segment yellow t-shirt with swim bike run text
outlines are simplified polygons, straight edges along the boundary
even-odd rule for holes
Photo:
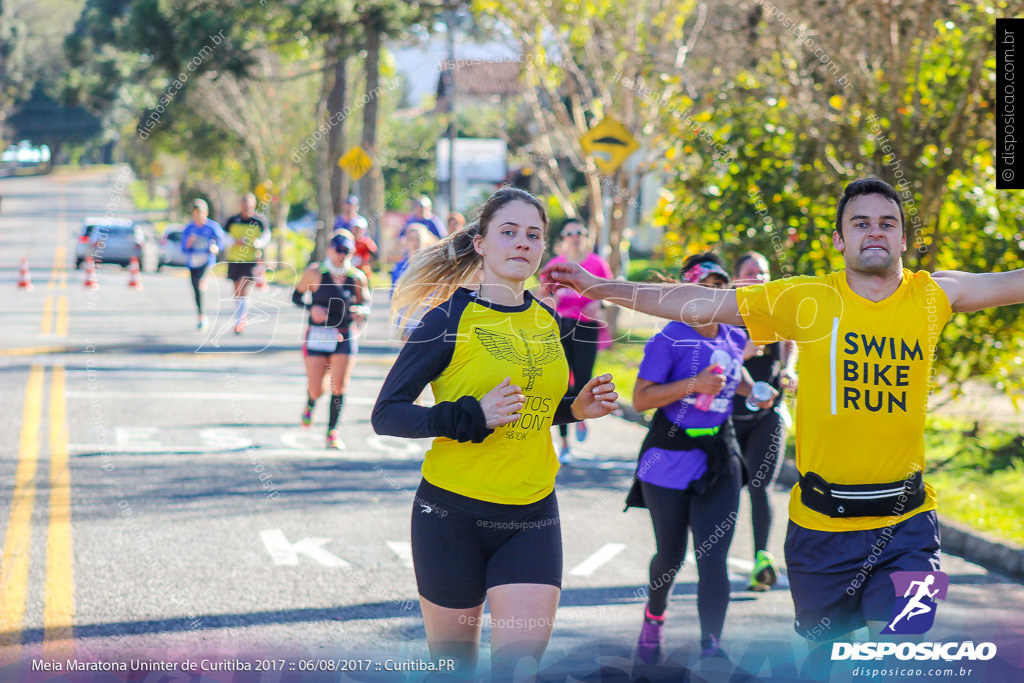
[[[830,483],[850,485],[881,484],[904,480],[925,468],[924,432],[934,353],[942,328],[953,314],[947,297],[928,272],[904,270],[899,288],[883,301],[873,302],[851,291],[844,270],[820,276],[799,276],[737,290],[738,309],[755,344],[790,339],[800,346],[796,420],[796,465],[801,474],[813,471]],[[790,492],[789,519],[803,528],[834,532],[874,529],[896,524],[914,515],[936,509],[936,494],[927,481],[925,503],[899,516],[833,518],[810,509],[801,502],[799,483]]]

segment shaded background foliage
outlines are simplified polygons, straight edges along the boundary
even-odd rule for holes
[[[240,192],[271,181],[274,223],[281,226],[290,215],[313,207],[328,224],[346,192],[359,188],[367,216],[405,207],[409,197],[438,191],[433,146],[452,122],[431,103],[405,102],[406,89],[384,90],[333,128],[309,155],[293,153],[330,118],[398,74],[387,46],[417,43],[458,23],[460,39],[501,41],[521,58],[520,94],[496,108],[457,110],[458,127],[464,136],[505,137],[511,153],[531,161],[527,184],[543,196],[555,219],[579,215],[605,236],[614,269],[629,228],[662,230],[653,258],[671,272],[686,255],[714,247],[730,259],[752,248],[769,255],[774,276],[822,273],[842,266],[831,239],[836,198],[852,179],[872,174],[906,190],[908,268],[986,271],[1024,267],[1021,193],[994,190],[995,19],[1024,11],[1020,0],[837,0],[787,1],[609,0],[291,0],[253,4],[220,0],[41,0],[13,7],[0,0],[0,120],[32,122],[24,107],[53,101],[81,112],[79,133],[59,133],[51,143],[82,151],[81,131],[99,121],[93,144],[117,150],[155,190],[163,185],[182,206],[197,192],[229,205]],[[964,380],[985,376],[1016,398],[1022,393],[1024,314],[1019,306],[956,316],[944,330],[938,360],[941,379],[955,391]],[[579,147],[578,137],[610,113],[630,128],[641,147],[619,171],[605,177]],[[356,143],[372,150],[378,165],[357,187],[335,167],[336,156]],[[176,78],[217,33],[224,38],[188,76],[146,140],[135,129],[153,115]]]

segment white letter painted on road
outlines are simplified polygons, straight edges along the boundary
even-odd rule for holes
[[[260,535],[268,552],[276,565],[297,566],[299,562],[299,555],[305,555],[322,566],[333,567],[348,567],[350,564],[321,547],[327,542],[332,539],[319,537],[306,537],[295,543],[290,543],[281,530],[277,529],[261,530]]]

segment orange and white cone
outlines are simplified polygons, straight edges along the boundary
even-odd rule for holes
[[[95,263],[93,257],[90,256],[86,258],[85,280],[84,285],[86,288],[93,289],[98,288],[99,284],[96,272]]]
[[[140,280],[140,271],[138,259],[132,256],[129,267],[129,279],[128,286],[133,289],[141,290],[143,286]]]
[[[22,258],[20,265],[20,273],[18,285],[18,289],[31,290],[33,287],[30,275],[28,263],[26,258]]]

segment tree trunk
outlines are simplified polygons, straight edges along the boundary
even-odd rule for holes
[[[626,173],[620,167],[612,176],[613,187],[612,208],[609,224],[609,243],[610,251],[608,260],[613,276],[623,275],[620,249],[625,229],[628,219],[628,205],[625,199],[628,194],[628,190],[625,186],[627,181]]]
[[[337,160],[345,153],[346,139],[344,121],[339,119],[341,113],[344,109],[347,97],[347,80],[346,69],[348,61],[348,46],[338,41],[336,51],[331,56],[335,58],[332,86],[327,99],[327,116],[338,122],[329,131],[327,144],[329,151],[329,162],[331,171],[330,184],[333,214],[341,214],[342,206],[347,188],[347,182],[342,170],[337,164]]]
[[[274,219],[273,224],[278,227],[274,231],[276,234],[276,261],[275,268],[280,270],[286,268],[285,261],[285,246],[287,227],[287,216],[290,208],[290,204],[284,197],[287,190],[286,186],[282,185],[279,189],[279,199],[274,212]],[[301,276],[301,271],[295,273],[297,282],[298,277]],[[300,268],[304,265],[299,263],[296,268]]]
[[[366,43],[365,77],[367,102],[363,109],[363,121],[362,146],[373,161],[373,165],[361,185],[364,213],[368,218],[368,232],[379,245],[381,263],[385,262],[387,249],[387,236],[381,234],[381,227],[379,218],[383,213],[383,178],[379,162],[380,158],[377,145],[377,133],[378,125],[380,68],[379,61],[381,46],[382,20],[378,12],[370,12],[364,20]]]
[[[311,260],[320,260],[326,255],[327,235],[333,224],[331,189],[331,170],[330,147],[327,140],[321,139],[317,147],[317,162],[316,183],[318,214],[320,219],[316,232],[314,251]],[[317,105],[317,113],[316,120],[318,128],[325,123],[329,116],[328,109],[328,99],[333,83],[333,72],[329,70],[324,70],[322,77],[320,98]],[[332,54],[335,41],[330,41],[326,49],[328,54]]]

